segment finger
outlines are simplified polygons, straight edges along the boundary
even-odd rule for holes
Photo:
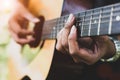
[[[70,32],[72,26],[73,26],[75,18],[73,14],[70,14],[68,19],[66,23],[64,28],[63,28],[61,36],[62,36],[62,40],[61,38],[62,42],[61,40],[62,44],[67,51],[68,45],[68,36]]]
[[[9,29],[18,35],[22,36],[33,35],[34,33],[34,32],[30,30],[24,29],[15,21],[14,20],[10,22],[10,25]]]
[[[62,51],[61,38],[61,36],[59,36],[61,33],[61,31],[60,31],[57,36],[57,39],[56,48],[58,51]]]
[[[61,41],[62,38],[61,33],[62,35],[62,30],[58,33],[57,38],[57,40],[56,49],[61,52],[64,53],[65,53],[65,51],[63,47],[61,42],[62,40]]]
[[[77,30],[76,30],[76,27],[74,26],[72,27],[71,32],[70,32],[69,39],[68,38],[69,50],[72,57],[73,57],[74,61],[79,62],[80,60],[83,61],[88,64],[90,63],[90,64],[93,63],[93,61],[95,61],[96,58],[96,55],[93,54],[93,52],[90,50],[86,48],[79,48],[78,42],[77,42]],[[97,51],[95,51],[95,54]],[[92,58],[95,58],[95,59]],[[95,48],[96,48],[96,47]],[[96,49],[95,49],[96,50]],[[91,62],[90,62],[91,61]]]
[[[70,32],[71,28],[74,23],[75,18],[73,14],[70,14],[68,18],[66,24],[65,22],[65,27],[64,28],[68,31]]]
[[[23,15],[27,20],[32,22],[35,23],[39,22],[40,20],[32,14],[27,10],[26,9],[24,13],[23,14]]]
[[[79,54],[75,54],[79,52],[79,48],[77,40],[77,31],[75,26],[73,24],[73,26],[70,33],[68,38],[69,50],[70,54],[75,62],[78,62],[82,59],[77,55]]]
[[[77,41],[77,31],[75,26],[73,24],[73,26],[70,33],[68,38],[69,50],[71,55],[74,55],[72,54],[76,53],[77,50],[78,52],[79,48]]]
[[[10,30],[11,35],[17,43],[22,44],[20,45],[27,44],[30,42],[35,40],[35,39],[31,37],[29,38],[26,37],[22,38],[20,37],[15,33],[11,31]]]

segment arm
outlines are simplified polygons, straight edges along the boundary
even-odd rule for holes
[[[39,19],[37,18],[32,14],[28,11],[27,6],[29,0],[14,0],[14,5],[15,7],[12,11],[12,15],[9,21],[9,30],[11,34],[11,35],[17,43],[24,45],[23,44],[31,43],[29,42],[34,41],[34,38],[32,37],[27,38],[29,37],[27,36],[31,36],[35,33],[31,30],[28,30],[28,23],[31,22],[35,23],[39,21]]]

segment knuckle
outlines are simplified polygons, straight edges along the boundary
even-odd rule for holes
[[[57,35],[57,39],[58,39],[62,36],[63,30],[62,28],[59,33]]]
[[[65,23],[65,27],[63,28],[68,29],[69,29],[71,25],[70,23]]]
[[[71,55],[71,56],[75,57],[79,55],[78,54],[77,50],[71,50],[69,51]]]
[[[68,46],[68,42],[65,40],[66,41],[62,41],[62,46],[67,47]]]
[[[62,33],[58,33],[57,35],[57,39],[59,39],[61,34]]]
[[[71,41],[73,39],[71,35],[68,36],[68,41]]]
[[[88,61],[87,59],[86,64],[91,65],[95,63],[96,61],[93,59],[89,60]]]
[[[56,49],[59,51],[63,50],[62,49],[62,46],[61,45],[57,43],[56,45]]]
[[[21,44],[20,40],[18,38],[14,38],[17,43]]]
[[[22,31],[18,29],[16,32],[16,34],[21,35],[22,33]]]

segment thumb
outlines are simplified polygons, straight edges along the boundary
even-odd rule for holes
[[[35,23],[39,22],[40,20],[30,12],[27,10],[26,10],[23,16],[29,21]]]

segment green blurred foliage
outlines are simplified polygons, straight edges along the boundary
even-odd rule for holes
[[[0,26],[0,80],[9,80],[7,79],[8,73],[8,68],[7,63],[8,59],[7,48],[9,47],[7,47],[10,41],[11,37],[8,30],[8,26],[7,21],[4,25],[3,27],[2,25],[2,29]],[[32,61],[37,54],[39,50],[39,48],[31,49],[29,45],[25,45],[24,47],[23,45],[21,52],[23,59],[27,61],[29,63]]]
[[[22,57],[29,63],[33,60],[39,51],[40,50],[39,47],[35,48],[34,49],[30,48],[30,46],[26,44],[22,49]]]

